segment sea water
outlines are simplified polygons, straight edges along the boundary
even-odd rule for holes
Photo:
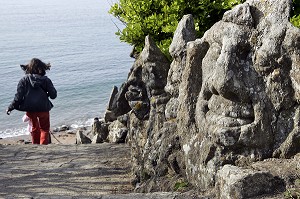
[[[22,122],[23,113],[15,110],[8,116],[5,111],[15,95],[18,82],[24,74],[19,65],[26,64],[34,57],[39,58],[46,63],[50,62],[52,66],[47,75],[52,81],[58,92],[58,97],[52,101],[55,107],[50,111],[51,123],[51,128],[66,124],[74,127],[84,125],[90,125],[94,117],[103,117],[113,86],[120,86],[126,79],[130,68],[134,60],[129,55],[132,47],[125,43],[121,43],[115,33],[121,26],[115,18],[107,13],[113,1],[103,0],[0,0],[0,83],[1,87],[0,94],[0,138],[27,134],[26,129],[27,124]]]

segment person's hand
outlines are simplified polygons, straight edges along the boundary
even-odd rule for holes
[[[11,111],[10,109],[7,109],[6,112],[7,115],[10,115]]]

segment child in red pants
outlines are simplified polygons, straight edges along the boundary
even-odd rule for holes
[[[51,80],[46,76],[46,70],[50,70],[50,64],[46,64],[39,59],[33,58],[28,65],[21,65],[22,69],[24,70],[26,75],[18,82],[17,92],[13,101],[9,106],[6,111],[8,115],[15,109],[21,111],[26,111],[26,114],[29,118],[32,125],[32,132],[31,130],[32,142],[34,144],[49,144],[49,137],[50,124],[49,111],[52,109],[53,105],[49,99],[49,97],[54,100],[57,96],[57,92]]]
[[[24,115],[23,120],[25,122],[29,121],[28,126],[28,131],[30,132],[32,140],[32,144],[49,144],[50,140],[49,141],[50,134],[49,136],[50,125],[49,112],[28,112]]]

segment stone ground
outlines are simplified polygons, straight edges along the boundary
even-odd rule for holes
[[[43,197],[56,197],[67,196],[86,197],[97,196],[107,194],[127,193],[131,192],[133,188],[130,183],[130,153],[129,148],[125,145],[102,144],[94,145],[50,145],[44,146],[27,144],[29,145],[0,145],[0,196],[5,198],[9,197],[13,198],[20,197],[28,198]]]
[[[150,198],[154,199],[165,198],[163,199],[184,198],[180,193],[163,193],[141,194],[132,193],[133,189],[130,183],[131,178],[130,149],[126,144],[116,144],[102,143],[104,144],[74,145],[52,144],[44,146],[43,145],[21,144],[8,145],[0,144],[0,198],[61,198],[71,199],[80,198],[119,199],[123,199],[135,198],[142,199]],[[184,196],[185,199],[194,198]]]
[[[180,193],[155,193],[143,194],[133,193],[133,188],[130,182],[132,178],[131,173],[131,169],[130,148],[125,144],[112,144],[108,143],[79,145],[75,145],[75,134],[63,132],[52,135],[52,144],[48,145],[41,145],[23,144],[30,142],[30,136],[25,136],[10,138],[0,139],[0,198],[11,199],[19,198],[26,199],[80,199],[84,198],[113,199],[209,199],[209,198],[198,196],[194,192]],[[254,169],[270,171],[274,175],[279,176],[287,181],[294,179],[300,178],[299,167],[300,169],[300,153],[293,158],[284,161],[279,159],[270,159],[251,165]],[[285,198],[282,193],[277,195],[256,197],[252,199],[280,199]]]

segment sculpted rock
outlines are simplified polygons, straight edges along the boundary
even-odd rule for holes
[[[168,75],[164,78],[168,81],[164,89],[166,92],[161,91],[159,95],[153,95],[148,99],[150,103],[149,110],[149,118],[141,122],[137,114],[130,116],[129,141],[132,147],[132,154],[134,162],[134,172],[136,176],[136,182],[140,182],[137,191],[146,192],[152,191],[173,190],[177,182],[184,178],[185,168],[184,155],[181,149],[181,139],[177,132],[176,116],[178,111],[178,103],[179,85],[181,81],[181,74],[185,66],[186,50],[186,44],[190,41],[196,39],[193,19],[191,15],[186,15],[179,23],[172,44],[170,48],[170,52],[174,59],[169,70]],[[172,179],[165,178],[165,176],[172,174]],[[158,84],[161,80],[154,79]],[[169,63],[165,61],[166,69]],[[159,64],[159,59],[155,61]]]
[[[106,110],[104,114],[104,118],[105,122],[111,122],[117,119],[117,117],[113,111],[107,110]]]
[[[193,15],[189,14],[184,16],[183,17],[178,24],[176,31],[175,31],[173,39],[171,44],[169,50],[170,55],[174,58],[179,58],[183,57],[186,52],[186,46],[187,42],[192,41],[194,41],[196,38],[196,34],[193,17],[191,16]]]
[[[117,115],[120,111],[119,110],[121,108],[118,108],[120,103],[117,103],[117,99],[116,95],[118,94],[118,88],[115,86],[114,86],[110,96],[109,101],[107,107],[107,111],[106,109],[104,116],[104,120],[107,122],[111,122],[113,121],[117,118],[116,113]],[[125,104],[125,107],[128,107],[128,104],[127,104],[123,102],[123,104]],[[123,111],[121,111],[121,112],[125,112]]]
[[[103,143],[103,140],[100,136],[100,134],[95,134],[97,135],[94,135],[91,141],[92,145],[93,144]]]
[[[164,93],[164,88],[166,84],[166,79],[168,72],[170,65],[169,67],[169,62],[168,60],[162,53],[150,36],[147,36],[145,40],[145,46],[141,54],[136,62],[136,65],[138,65],[142,66],[142,80],[145,84],[147,90],[148,98],[159,95]],[[129,79],[132,84],[132,80],[130,76]]]
[[[118,88],[115,86],[114,86],[110,96],[109,102],[108,103],[107,110],[112,110],[113,108],[113,104],[115,97],[116,96],[118,92]]]
[[[283,180],[278,178],[267,172],[259,171],[260,172],[250,169],[243,169],[235,166],[229,165],[224,165],[218,172],[217,177],[218,181],[217,186],[219,195],[218,198],[227,199],[237,198],[241,199],[246,198],[250,198],[255,196],[264,194],[273,193],[275,188],[278,191],[284,191],[285,189]]]
[[[101,130],[101,126],[102,122],[98,119],[100,118],[95,117],[97,118],[94,118],[94,123],[93,121],[91,133],[93,134],[93,136],[100,133],[102,129]]]
[[[124,143],[128,132],[128,130],[126,126],[117,120],[113,121],[108,127],[109,132],[108,137],[109,142],[114,143]]]
[[[89,138],[84,134],[82,130],[78,130],[76,134],[76,144],[90,144],[92,142],[90,138]]]
[[[192,15],[185,15],[179,23],[174,35],[169,51],[173,59],[168,74],[167,80],[167,84],[164,90],[172,96],[172,97],[168,103],[166,109],[165,113],[167,119],[176,118],[177,116],[178,104],[179,86],[181,82],[182,78],[182,72],[185,66],[186,60],[186,46],[188,42],[196,39],[196,33],[195,29],[194,22]]]
[[[170,191],[175,183],[184,180],[199,190],[206,191],[213,189],[222,190],[224,195],[216,196],[221,198],[250,197],[283,189],[285,183],[274,175],[257,167],[249,169],[253,163],[274,157],[289,158],[300,152],[299,114],[300,86],[300,30],[288,22],[291,9],[291,0],[249,0],[224,14],[223,19],[210,28],[201,39],[195,39],[195,32],[191,15],[184,16],[177,28],[170,50],[173,61],[170,67],[167,60],[148,36],[145,41],[145,48],[136,61],[129,74],[127,82],[119,96],[126,99],[131,111],[127,114],[128,142],[131,146],[133,171],[139,186],[135,189],[142,192],[157,191]]]
[[[127,124],[129,119],[128,113],[118,117],[115,121],[108,125],[107,130],[108,131],[107,135],[104,140],[108,137],[108,141],[112,143],[122,143],[126,142],[126,139],[128,132]]]
[[[92,143],[101,143],[106,140],[106,139],[108,135],[108,129],[107,124],[102,121],[99,120],[99,118],[94,118],[94,122],[92,126],[92,132],[91,130],[92,136]]]
[[[289,157],[299,152],[299,134],[298,115],[298,79],[294,80],[300,68],[299,55],[300,45],[296,46],[291,40],[299,42],[300,34],[299,29],[292,26],[288,21],[291,8],[290,0],[262,1],[252,0],[238,6],[224,14],[223,20],[215,24],[211,29],[206,32],[202,38],[188,44],[187,57],[188,62],[183,74],[181,88],[185,91],[180,97],[180,106],[182,112],[179,117],[182,130],[192,129],[188,132],[188,139],[185,139],[183,148],[185,152],[188,179],[204,189],[215,185],[215,173],[225,164],[244,166],[251,162],[259,161],[273,156]],[[193,79],[199,84],[196,89]],[[202,78],[197,80],[197,76]]]
[[[119,116],[128,113],[131,109],[131,108],[128,103],[128,102],[125,97],[125,93],[126,93],[128,89],[128,85],[126,81],[125,83],[122,84],[118,92],[115,94],[114,95],[113,99],[110,99],[109,106],[110,110],[107,110],[105,120],[106,118],[106,122],[109,122],[114,120]],[[114,90],[113,93],[115,92]],[[112,100],[112,104],[111,102]]]
[[[166,79],[169,68],[169,62],[165,56],[162,53],[150,36],[147,36],[145,40],[145,46],[143,50],[140,55],[135,62],[129,74],[127,82],[128,86],[128,90],[125,95],[126,98],[132,110],[139,119],[147,119],[149,116],[150,106],[150,102],[151,98],[157,96],[165,94],[164,89],[166,83]]]
[[[161,168],[159,172],[154,169],[157,156],[153,152],[156,141],[165,120],[165,106],[170,97],[167,94],[164,90],[167,81],[167,77],[170,64],[168,60],[156,45],[154,41],[148,36],[145,40],[145,47],[135,62],[129,75],[127,82],[129,86],[126,94],[126,98],[131,106],[132,110],[129,116],[129,132],[128,141],[132,148],[132,153],[134,168],[134,173],[136,176],[135,182],[143,182],[150,176],[155,176],[156,173],[162,174],[165,170]],[[147,191],[152,190],[152,186],[148,186]]]

